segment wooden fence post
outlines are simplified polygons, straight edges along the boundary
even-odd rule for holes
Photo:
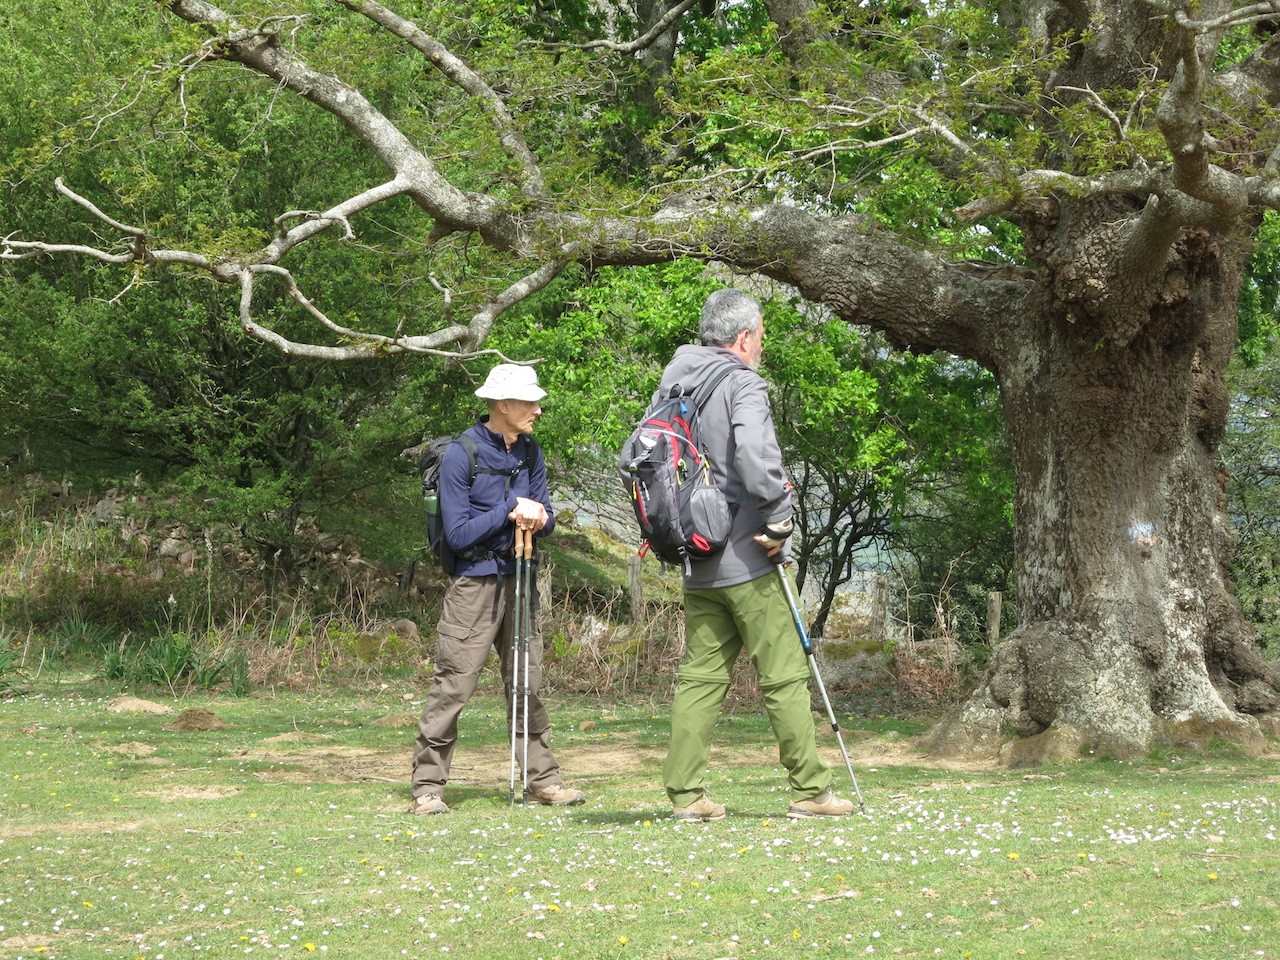
[[[874,643],[883,644],[887,638],[888,596],[888,577],[884,573],[876,576],[873,598],[871,620],[871,635]]]
[[[1000,640],[1000,628],[1002,609],[1002,593],[998,591],[993,591],[988,593],[986,630],[988,645],[995,646]]]

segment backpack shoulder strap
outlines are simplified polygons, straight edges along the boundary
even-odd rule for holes
[[[720,384],[726,378],[737,368],[737,364],[727,361],[718,368],[692,395],[691,401],[695,411],[700,411]]]
[[[532,470],[533,465],[540,453],[540,448],[538,442],[533,436],[525,434],[522,437],[524,444],[524,457],[520,466],[517,471],[521,469]]]
[[[464,431],[455,437],[455,441],[461,445],[466,453],[468,458],[468,471],[471,483],[474,483],[477,475],[477,448],[474,438],[469,433]]]
[[[477,466],[477,448],[475,440],[467,431],[455,436],[455,441],[462,445],[467,454],[471,481],[473,484],[479,474],[503,476],[513,476],[521,470],[531,470],[534,462],[540,451],[538,443],[532,436],[522,435],[524,443],[524,456],[522,462],[514,468],[509,470]]]

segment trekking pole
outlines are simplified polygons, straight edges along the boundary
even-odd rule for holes
[[[530,671],[531,626],[532,622],[533,600],[536,589],[536,573],[534,567],[535,544],[533,530],[525,530],[525,587],[523,592],[524,612],[521,620],[523,628],[523,650],[524,662],[522,674],[523,686],[523,708],[522,712],[524,727],[522,770],[523,781],[522,802],[528,803],[528,763],[530,734],[529,727]]]
[[[522,599],[524,539],[523,532],[517,525],[515,532],[514,551],[516,567],[511,649],[509,654],[510,660],[511,705],[510,710],[510,772],[509,805],[514,807],[517,757],[517,732],[520,661],[521,617],[523,609]]]
[[[813,648],[783,563],[780,554],[776,560],[778,573],[783,585],[784,592],[802,647],[807,658],[811,673],[821,694],[830,724],[838,743],[857,798],[860,811],[865,812],[865,806],[839,726],[824,684],[820,675]]]

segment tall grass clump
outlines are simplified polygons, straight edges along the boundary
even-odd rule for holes
[[[0,624],[0,694],[15,690],[23,675],[20,652],[18,648],[20,641],[15,633]]]
[[[447,579],[425,553],[400,567],[370,558],[360,540],[347,532],[326,533],[312,516],[298,522],[291,574],[286,577],[233,529],[183,526],[173,506],[147,491],[79,499],[52,495],[45,484],[0,489],[0,620],[29,638],[20,655],[40,665],[86,666],[119,686],[181,694],[198,690],[307,689],[334,681],[365,683],[409,676],[424,686],[432,671],[432,639]],[[643,598],[633,601],[627,548],[568,519],[540,554],[539,588],[549,690],[597,696],[665,697],[684,648],[679,577],[664,573],[651,561],[643,566]]]
[[[163,616],[164,603],[177,581],[154,562],[149,568],[145,541],[125,539],[119,527],[102,523],[87,505],[48,505],[42,510],[37,499],[20,500],[0,518],[4,528],[5,562],[0,569],[0,615],[7,623],[27,626],[55,643],[68,648],[99,645],[103,629],[132,630]]]
[[[381,668],[404,669],[414,652],[407,642],[391,641],[382,623],[405,615],[403,609],[370,597],[359,574],[367,574],[373,565],[359,559],[326,563],[317,548],[291,581],[271,576],[255,553],[232,531],[204,529],[194,533],[146,511],[147,497],[140,494],[123,507],[117,495],[107,511],[91,499],[52,496],[47,485],[32,480],[0,490],[0,621],[30,638],[16,658],[42,667],[71,662],[96,665],[104,677],[129,687],[151,687],[176,693],[196,689],[228,689],[243,692],[254,686],[309,686],[345,671],[366,679]]]

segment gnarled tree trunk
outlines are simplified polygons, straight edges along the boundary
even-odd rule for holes
[[[933,732],[930,745],[939,752],[998,752],[1012,764],[1089,750],[1123,757],[1139,756],[1160,740],[1215,736],[1256,745],[1276,706],[1274,680],[1233,597],[1228,572],[1232,547],[1221,473],[1214,461],[1229,410],[1223,375],[1234,344],[1236,303],[1247,245],[1237,236],[1186,230],[1153,283],[1104,283],[1108,224],[1116,213],[1062,205],[1062,218],[1074,218],[1073,240],[1045,239],[1042,278],[1025,304],[1018,336],[996,363],[1016,471],[1017,565],[1020,628],[996,649],[987,677],[969,704]]]

